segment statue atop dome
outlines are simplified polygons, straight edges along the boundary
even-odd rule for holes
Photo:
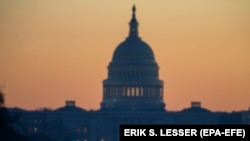
[[[136,8],[134,4],[132,10],[133,14],[133,18],[135,18],[135,16]]]
[[[136,10],[136,9],[135,5],[133,5],[132,12],[132,18],[129,24],[130,26],[129,38],[130,37],[138,37],[138,25],[139,25],[136,18],[136,12],[135,14]]]

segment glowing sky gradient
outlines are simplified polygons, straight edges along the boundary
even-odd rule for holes
[[[7,107],[19,107],[27,109],[34,109],[45,107],[54,109],[64,105],[64,100],[76,100],[77,105],[86,109],[98,109],[102,98],[102,80],[107,77],[107,67],[111,59],[114,50],[120,42],[124,41],[128,33],[132,5],[136,3],[137,11],[137,19],[139,23],[139,36],[150,45],[154,52],[156,60],[160,67],[159,74],[164,83],[164,98],[167,110],[179,110],[189,107],[191,101],[202,101],[202,106],[213,111],[230,111],[247,110],[250,105],[250,0],[244,0],[158,0],[154,1],[138,0],[52,0],[45,1],[41,0],[0,0],[0,84],[6,83],[4,90]]]

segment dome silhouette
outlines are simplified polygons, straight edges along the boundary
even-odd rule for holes
[[[132,18],[129,23],[129,34],[127,38],[118,45],[115,49],[111,60],[108,66],[108,78],[103,81],[103,100],[101,104],[101,110],[119,110],[140,111],[157,110],[163,111],[165,106],[163,99],[163,81],[158,78],[159,74],[159,68],[155,59],[153,51],[149,45],[141,39],[138,35],[138,23],[135,14],[136,9],[133,5],[132,12]]]
[[[139,38],[133,37],[129,37],[123,42],[119,44],[115,50],[112,58],[112,62],[115,63],[126,63],[130,64],[139,63],[152,63],[155,61],[154,54],[150,46]]]

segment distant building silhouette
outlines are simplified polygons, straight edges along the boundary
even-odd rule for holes
[[[22,125],[22,130],[33,139],[41,137],[56,141],[119,141],[119,125],[122,124],[250,124],[250,110],[235,112],[214,112],[202,107],[201,102],[197,101],[191,102],[191,106],[180,111],[169,111],[165,110],[165,104],[163,101],[163,81],[158,78],[159,68],[155,60],[154,54],[150,46],[141,39],[138,34],[138,23],[136,17],[136,7],[133,5],[132,12],[132,18],[129,24],[129,35],[123,42],[119,44],[115,50],[111,61],[108,66],[108,77],[103,82],[103,97],[100,109],[87,111],[82,108],[77,106],[75,101],[67,100],[64,106],[54,110],[44,109],[32,111],[28,111],[17,108],[9,109],[11,113],[18,113],[22,114],[19,125]]]

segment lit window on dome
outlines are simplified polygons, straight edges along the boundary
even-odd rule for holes
[[[134,96],[135,92],[134,94],[134,87],[132,87],[131,90],[131,96]]]
[[[127,88],[127,96],[130,96],[130,88]]]
[[[143,96],[143,87],[140,87],[140,95]]]
[[[139,96],[139,87],[136,87],[136,96]]]

